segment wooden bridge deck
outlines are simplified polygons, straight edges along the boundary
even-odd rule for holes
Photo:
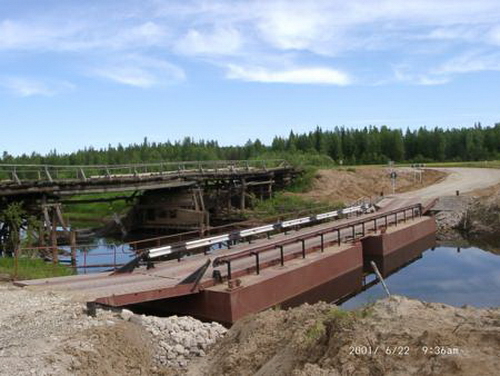
[[[18,165],[0,164],[0,196],[18,196],[40,194],[72,195],[83,193],[98,193],[134,190],[143,190],[191,186],[200,182],[218,179],[222,180],[235,179],[259,179],[282,175],[291,174],[295,171],[286,161],[279,160],[271,161],[229,161],[183,162],[127,165],[113,166],[61,166],[39,165]]]

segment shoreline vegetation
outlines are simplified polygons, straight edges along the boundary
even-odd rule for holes
[[[26,258],[22,257],[17,260],[18,264],[16,268],[16,260],[12,257],[0,257],[0,280],[22,280],[55,277],[72,275],[76,273],[71,267],[59,264],[50,264],[39,258]]]

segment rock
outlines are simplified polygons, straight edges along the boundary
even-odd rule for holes
[[[125,321],[129,321],[134,315],[135,314],[131,311],[127,309],[122,309],[122,311],[120,313],[120,317]]]
[[[173,350],[179,354],[183,354],[185,350],[183,346],[179,344],[178,344],[176,345],[175,345],[173,349],[175,349]]]
[[[218,323],[204,323],[191,317],[183,317],[173,316],[164,318],[149,316],[141,316],[133,315],[130,319],[131,322],[135,320],[139,321],[154,338],[156,345],[156,353],[153,358],[157,365],[176,367],[186,367],[191,359],[198,356],[204,356],[209,346],[214,343],[225,334],[226,329]]]

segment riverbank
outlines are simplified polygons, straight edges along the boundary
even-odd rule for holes
[[[467,375],[472,374],[495,375],[500,363],[497,355],[500,350],[500,309],[458,308],[436,303],[426,303],[401,297],[392,297],[355,311],[345,311],[326,303],[302,306],[288,310],[271,309],[243,319],[234,325],[228,332],[218,324],[204,323],[191,318],[159,318],[135,315],[130,311],[114,312],[98,310],[95,318],[87,315],[81,297],[63,292],[49,293],[2,283],[0,287],[0,375],[215,375],[331,375],[358,374],[423,375]]]
[[[83,297],[61,291],[54,293],[33,289],[16,287],[9,283],[0,283],[0,375],[10,376],[35,375],[78,375],[82,376],[119,375],[168,375],[185,366],[192,358],[202,356],[218,338],[226,332],[225,328],[216,323],[203,323],[192,318],[160,318],[134,314],[129,311],[113,312],[98,309],[95,318],[87,315]]]
[[[467,375],[475,374],[496,375],[500,364],[498,356],[500,349],[500,309],[477,309],[469,307],[458,308],[436,303],[430,303],[394,296],[354,312],[346,312],[325,303],[306,305],[287,311],[269,310],[244,319],[234,325],[222,341],[213,348],[207,357],[190,365],[187,374],[192,375],[293,375],[297,376],[318,375]]]
[[[465,195],[441,197],[433,209],[435,216],[438,229],[437,240],[454,241],[459,241],[462,237],[472,243],[481,245],[490,244],[497,244],[500,237],[500,184],[498,184],[487,188],[473,191]]]

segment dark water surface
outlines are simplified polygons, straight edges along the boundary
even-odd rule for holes
[[[456,306],[470,305],[480,307],[500,306],[500,255],[489,252],[476,247],[462,248],[446,247],[442,246],[423,252],[421,258],[398,271],[385,279],[388,288],[392,294],[414,298],[429,302],[438,302]],[[376,284],[340,305],[347,309],[353,309],[373,302],[378,299],[386,296],[381,284]]]

